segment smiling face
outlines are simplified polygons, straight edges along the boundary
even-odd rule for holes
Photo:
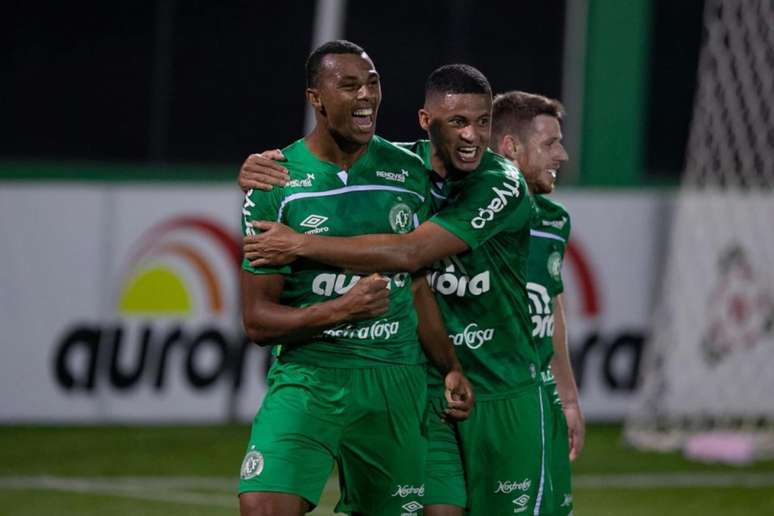
[[[314,87],[307,88],[307,98],[318,114],[318,123],[323,123],[335,140],[341,143],[360,146],[367,144],[374,135],[378,109],[381,101],[381,92],[379,76],[372,62],[366,53],[358,54],[346,53],[342,54],[329,54],[323,57],[318,78]]]
[[[489,144],[491,127],[492,97],[487,94],[469,93],[463,94],[447,93],[434,95],[426,100],[424,108],[419,111],[420,126],[428,132],[435,152],[449,173],[456,171],[467,173],[476,169],[479,165],[484,152]]]
[[[547,115],[539,115],[532,119],[522,138],[514,138],[516,164],[521,170],[532,193],[537,194],[545,194],[553,191],[559,166],[567,160],[568,156],[561,142],[562,134],[559,120],[555,117]]]

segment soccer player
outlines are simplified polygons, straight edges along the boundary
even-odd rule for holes
[[[426,399],[426,353],[444,376],[449,414],[465,417],[473,398],[450,344],[431,291],[425,281],[414,281],[405,271],[362,277],[351,272],[364,269],[355,267],[346,269],[303,258],[290,265],[256,267],[242,263],[243,320],[248,337],[259,343],[275,344],[276,361],[268,376],[268,392],[254,420],[240,479],[240,510],[243,515],[301,515],[316,505],[334,463],[338,464],[342,495],[336,511],[367,515],[411,513],[420,507],[423,488],[426,441],[421,431]],[[307,60],[307,99],[315,111],[316,125],[312,132],[284,149],[290,179],[286,188],[247,192],[243,209],[243,228],[247,234],[253,233],[251,221],[263,219],[278,220],[299,231],[347,236],[369,232],[404,233],[425,219],[429,184],[421,159],[373,134],[381,96],[378,73],[363,49],[349,42],[337,41],[320,46]],[[402,176],[399,184],[379,174],[386,170]]]
[[[492,97],[487,79],[478,71],[466,65],[448,65],[435,70],[427,80],[424,106],[419,112],[420,126],[430,134],[430,141],[419,141],[411,147],[438,176],[433,194],[436,214],[412,232],[399,235],[370,235],[344,239],[294,233],[281,224],[262,222],[256,224],[264,233],[246,240],[247,257],[258,263],[288,263],[301,256],[353,269],[415,271],[438,262],[429,277],[460,360],[476,391],[477,404],[469,419],[454,426],[440,424],[437,417],[428,418],[429,452],[425,494],[426,514],[461,514],[463,506],[473,515],[510,514],[551,514],[553,501],[545,469],[547,458],[543,414],[549,403],[538,377],[539,359],[532,340],[526,282],[530,221],[533,209],[524,179],[512,163],[486,149],[489,143]],[[439,412],[443,406],[438,391],[430,389],[430,409]]]
[[[493,105],[492,148],[516,164],[523,174],[535,202],[537,213],[532,222],[527,289],[530,297],[533,328],[532,333],[538,347],[543,385],[552,400],[548,435],[552,438],[550,468],[555,497],[555,514],[564,516],[573,512],[570,461],[577,457],[583,446],[585,430],[583,417],[578,402],[578,393],[569,357],[566,334],[561,270],[570,230],[570,216],[562,205],[545,197],[554,190],[557,170],[569,158],[562,144],[561,122],[564,107],[555,99],[519,91],[512,91],[496,96]]]

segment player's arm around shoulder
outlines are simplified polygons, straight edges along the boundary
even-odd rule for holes
[[[430,220],[448,231],[466,243],[470,249],[475,249],[504,230],[514,232],[523,230],[529,226],[534,210],[523,176],[514,166],[499,156],[494,155],[498,160],[491,157],[487,162],[487,168],[477,170],[462,180],[461,184],[456,186],[452,201]]]

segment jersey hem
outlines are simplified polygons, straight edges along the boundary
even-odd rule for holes
[[[476,399],[476,401],[493,401],[514,398],[533,388],[540,385],[539,381],[535,380],[523,385],[501,393],[500,392],[491,394],[477,394],[475,385],[473,386]]]
[[[427,360],[416,362],[391,362],[377,361],[369,362],[364,365],[360,364],[356,365],[339,364],[334,367],[326,365],[320,365],[320,361],[311,361],[292,359],[283,358],[283,355],[277,356],[277,361],[286,364],[295,364],[305,366],[310,366],[323,369],[377,369],[389,367],[403,367],[426,366]]]

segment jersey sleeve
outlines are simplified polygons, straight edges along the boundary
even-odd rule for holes
[[[241,225],[243,235],[251,235],[259,233],[261,231],[250,226],[250,222],[260,220],[281,222],[278,217],[282,188],[274,188],[268,192],[257,190],[251,190],[246,193],[242,209]],[[291,271],[290,265],[280,266],[275,266],[255,267],[251,266],[246,258],[243,258],[242,265],[242,269],[254,274],[261,274],[265,275],[276,274],[288,275]]]
[[[570,213],[564,212],[564,216],[566,217],[566,222],[561,235],[564,237],[564,243],[561,247],[560,261],[558,267],[558,276],[556,280],[556,295],[564,293],[563,276],[563,267],[565,260],[567,246],[569,245],[569,240],[571,229],[571,222],[569,214]]]
[[[533,211],[524,178],[514,169],[505,173],[486,173],[466,181],[457,196],[430,220],[466,242],[471,249],[475,249],[502,231],[518,231],[528,227]]]

